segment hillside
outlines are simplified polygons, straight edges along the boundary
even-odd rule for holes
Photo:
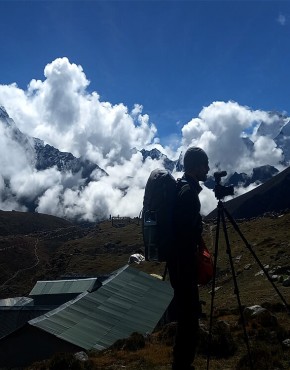
[[[14,227],[18,234],[1,236],[1,257],[0,298],[27,295],[37,280],[57,279],[72,276],[95,276],[106,275],[127,263],[130,254],[143,249],[141,227],[138,219],[131,219],[126,223],[113,225],[109,220],[85,228],[60,220],[57,226],[57,219],[35,214],[40,232],[31,232],[31,223],[24,221],[32,215],[18,213],[16,218],[14,212],[3,212],[1,216],[1,225],[14,223]],[[260,272],[260,268],[235,231],[228,225],[229,236],[242,305],[263,305],[269,308],[283,327],[265,328],[258,327],[250,329],[256,334],[252,344],[258,340],[264,351],[269,351],[269,345],[274,347],[280,357],[280,369],[288,369],[286,352],[284,358],[275,339],[275,345],[262,338],[270,329],[282,338],[290,337],[290,318],[286,314],[280,299],[267,279]],[[272,275],[278,274],[276,285],[283,296],[289,301],[290,287],[283,285],[283,280],[289,279],[290,263],[290,213],[239,221],[238,225],[260,260]],[[125,368],[129,370],[137,369],[166,370],[170,361],[172,338],[170,331],[162,334],[154,334],[144,348],[132,352],[122,350],[118,347],[98,354],[91,354],[90,369],[101,369],[105,370]],[[225,249],[225,245],[222,236],[219,244],[218,267],[216,285],[218,289],[214,298],[215,318],[229,323],[234,329],[239,317],[237,301],[233,288],[232,277],[229,267],[229,259]],[[212,359],[212,369],[234,369],[237,362],[246,354],[241,329],[236,328],[233,333],[238,349],[233,356]],[[146,262],[133,266],[148,273],[163,274],[164,264]],[[211,285],[200,288],[201,299],[205,301],[204,312],[207,316],[204,322],[207,326],[210,311]],[[215,221],[205,223],[205,240],[212,252],[216,229]],[[197,360],[200,369],[206,368],[204,355],[200,354]],[[52,369],[51,365],[42,365],[46,367],[37,366],[30,369]],[[257,369],[272,369],[272,367],[257,367]],[[37,264],[36,254],[39,259]]]
[[[53,223],[48,226],[46,216],[34,214],[33,216],[38,218],[39,227],[42,232],[30,233],[31,229],[30,223],[25,224],[25,220],[32,214],[22,213],[22,221],[19,213],[19,225],[15,224],[14,212],[5,212],[5,218],[2,212],[1,225],[14,222],[14,227],[20,233],[0,237],[1,269],[1,284],[24,266],[28,267],[35,262],[35,247],[36,243],[39,262],[37,266],[26,271],[1,288],[1,298],[27,294],[38,279],[56,279],[65,276],[98,276],[108,274],[126,264],[131,254],[143,249],[141,226],[138,219],[131,219],[129,223],[122,227],[114,227],[111,221],[105,221],[90,227],[82,228],[62,220],[57,228],[52,228]],[[246,238],[252,246],[259,259],[266,265],[278,265],[286,271],[290,266],[290,213],[278,216],[259,217],[251,220],[238,221],[238,225]],[[241,283],[246,286],[256,287],[251,275],[259,270],[251,254],[236,233],[229,224],[228,229],[233,258],[237,259],[236,268],[242,270],[245,265],[252,264],[251,270],[241,273]],[[228,259],[221,233],[221,239],[219,248],[218,265],[219,275],[223,276],[228,274]],[[135,267],[149,273],[163,274],[165,265],[161,263],[145,262]],[[205,223],[205,239],[212,252],[214,248],[213,243],[215,236],[215,222]],[[254,296],[256,301],[271,293],[267,290],[260,289]],[[251,293],[246,290],[244,299],[251,300]],[[222,299],[221,304],[228,305],[227,300]]]
[[[226,207],[233,217],[238,218],[247,218],[256,217],[267,212],[281,212],[290,209],[290,166],[267,181],[263,184],[248,192],[229,201],[225,202]],[[215,208],[206,218],[209,219],[216,217],[217,212]]]
[[[64,228],[74,226],[71,222],[58,217],[53,216],[44,214],[27,212],[9,211],[4,211],[0,210],[0,235],[2,236],[7,235],[26,234],[55,230],[59,228]]]

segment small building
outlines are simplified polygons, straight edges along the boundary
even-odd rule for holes
[[[87,291],[91,292],[99,288],[102,284],[98,278],[86,278],[82,279],[67,279],[63,280],[43,281],[38,281],[33,288],[29,294],[29,297],[33,299],[35,305],[55,305],[59,306],[68,301],[73,299],[83,292]]]
[[[128,337],[134,332],[138,332],[144,335],[153,331],[161,319],[173,297],[173,293],[170,284],[160,280],[127,265],[108,278],[99,289],[90,292],[85,291],[72,300],[45,314],[29,321],[17,330],[0,339],[0,366],[13,367],[26,366],[34,362],[49,358],[56,352],[74,352],[93,349],[98,350],[106,349],[113,344],[116,340]]]
[[[0,338],[1,338],[21,327],[27,322],[32,319],[37,317],[55,308],[55,306],[51,306],[47,307],[45,306],[39,307],[35,307],[34,304],[33,299],[26,297],[16,297],[14,298],[8,298],[0,300]]]
[[[1,299],[0,302],[0,338],[1,338],[21,327],[30,320],[42,315],[57,308],[61,305],[75,298],[80,294],[86,291],[90,292],[99,288],[102,284],[100,278],[83,278],[81,279],[70,279],[46,281],[38,281],[29,294],[29,297],[20,297]]]

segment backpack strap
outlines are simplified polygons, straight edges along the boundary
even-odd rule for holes
[[[188,184],[187,180],[183,178],[178,178],[176,181],[176,187],[178,193],[184,185],[185,186],[187,184]]]

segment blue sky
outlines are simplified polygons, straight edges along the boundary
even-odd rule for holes
[[[289,111],[290,83],[290,2],[285,1],[135,1],[0,1],[1,24],[0,29],[1,56],[0,61],[0,84],[10,84],[15,81],[23,90],[32,79],[44,80],[44,67],[58,57],[68,57],[71,63],[81,65],[90,83],[89,90],[98,92],[102,100],[117,103],[123,103],[131,109],[135,103],[143,105],[143,112],[148,114],[157,127],[161,140],[171,134],[180,132],[180,128],[193,117],[197,116],[201,109],[215,101],[225,101],[232,100],[254,109]]]
[[[269,164],[280,170],[290,163],[289,150],[276,144],[275,137],[281,128],[289,130],[289,119],[268,113],[272,110],[290,113],[289,101],[290,93],[290,1],[137,1],[0,1],[0,72],[0,103],[24,134],[38,138],[58,149],[89,160],[97,164],[110,175],[104,177],[97,170],[88,185],[83,184],[78,176],[51,168],[43,171],[34,169],[34,148],[27,148],[17,141],[9,125],[0,125],[0,208],[6,210],[23,210],[21,199],[38,199],[37,211],[68,218],[74,217],[92,221],[101,215],[117,214],[135,216],[140,213],[146,180],[152,170],[163,165],[162,160],[143,159],[140,150],[156,148],[174,161],[191,145],[202,147],[208,153],[211,174],[217,170],[226,170],[229,176],[235,172],[251,174],[253,168]],[[201,195],[202,210],[205,215],[216,207],[216,200],[211,190],[205,188]],[[246,132],[253,143],[247,147],[242,138]],[[263,121],[263,130],[252,130]],[[237,195],[252,189],[239,188]],[[182,175],[174,171],[175,178]],[[284,141],[289,147],[289,139]],[[125,194],[119,189],[127,189]]]

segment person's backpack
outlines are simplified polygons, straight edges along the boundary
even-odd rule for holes
[[[148,261],[153,261],[166,262],[173,240],[173,218],[174,210],[177,194],[177,182],[168,170],[161,169],[154,169],[151,173],[146,184],[144,193],[142,217],[142,226],[143,238],[145,249],[145,259]]]
[[[174,236],[173,232],[174,228],[174,210],[177,197],[177,193],[186,182],[186,180],[182,179],[175,180],[168,170],[160,169],[156,169],[151,172],[146,184],[143,201],[142,220],[142,230],[145,249],[145,260],[150,261],[167,262],[168,256],[174,240]],[[212,279],[213,273],[213,262],[209,251],[201,238],[198,251],[198,284],[203,285],[207,284]],[[163,276],[166,276],[166,268]]]

